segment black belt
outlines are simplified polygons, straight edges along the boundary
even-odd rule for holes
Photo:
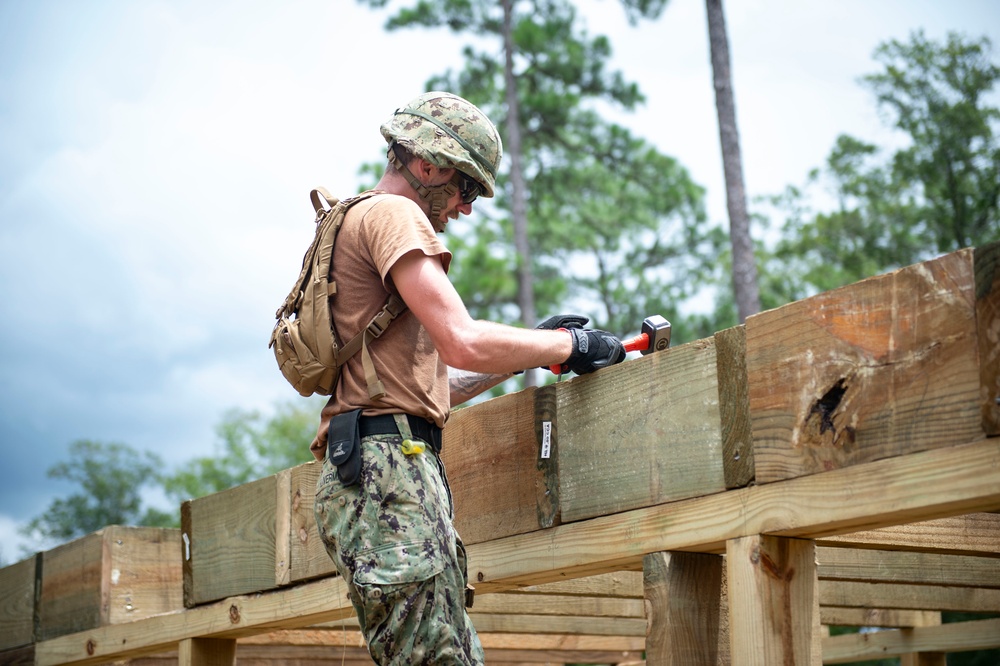
[[[407,414],[407,418],[412,435],[430,445],[435,452],[440,454],[442,446],[442,429],[425,419]],[[373,416],[361,416],[359,424],[360,437],[383,434],[400,434],[393,415],[392,414]]]

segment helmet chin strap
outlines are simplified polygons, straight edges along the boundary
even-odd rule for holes
[[[454,178],[443,184],[431,186],[422,184],[412,173],[408,167],[397,157],[392,144],[387,151],[388,162],[406,179],[408,183],[416,192],[419,198],[429,205],[430,210],[428,214],[428,218],[436,232],[443,233],[447,224],[441,220],[441,214],[450,198],[459,191],[458,184]]]

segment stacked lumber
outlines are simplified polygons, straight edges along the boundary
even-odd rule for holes
[[[456,504],[456,524],[468,548],[470,580],[478,589],[472,614],[491,663],[624,663],[675,664],[842,663],[892,654],[939,664],[947,652],[1000,646],[1000,619],[941,624],[941,611],[1000,612],[1000,391],[1000,244],[961,251],[753,316],[742,326],[578,378],[498,398],[454,412],[445,431],[444,456]],[[50,570],[32,559],[0,571],[0,588],[12,591],[0,621],[17,642],[0,645],[0,663],[14,663],[29,645],[34,664],[95,663],[126,659],[139,663],[264,663],[269,659],[307,661],[332,653],[347,662],[366,659],[343,583],[336,577],[313,524],[312,503],[319,464],[309,463],[182,506],[182,598],[153,618],[82,612],[87,626],[56,623],[42,630],[24,578],[44,581]],[[827,636],[828,625],[886,627],[875,634]]]

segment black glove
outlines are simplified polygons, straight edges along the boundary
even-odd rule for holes
[[[567,328],[573,339],[573,351],[567,360],[562,365],[562,371],[570,370],[579,375],[587,374],[596,370],[625,361],[626,353],[624,346],[620,339],[608,332],[595,329]]]
[[[562,314],[550,317],[536,326],[536,329],[550,330],[581,328],[589,322],[589,318],[583,315],[569,314]]]

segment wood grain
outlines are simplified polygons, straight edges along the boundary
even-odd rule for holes
[[[756,315],[747,319],[747,366],[757,482],[765,483],[952,444],[973,441],[983,436],[974,290],[972,250],[963,250]]]

